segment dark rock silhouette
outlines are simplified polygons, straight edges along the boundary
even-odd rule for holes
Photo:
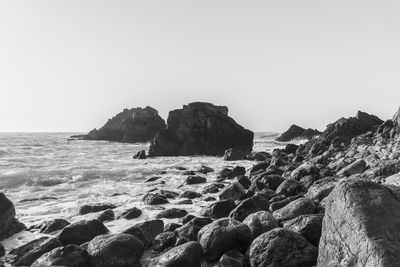
[[[13,204],[4,194],[5,193],[0,193],[0,240],[2,240],[9,237],[14,234],[19,232],[25,229],[26,227],[15,218],[16,212],[15,213],[15,208]]]
[[[310,129],[312,128],[305,129],[301,127],[296,125],[292,125],[288,130],[283,133],[276,139],[277,141],[286,142],[296,139],[312,139],[313,137],[321,134],[321,132],[315,129]]]
[[[224,106],[216,106],[209,103],[195,102],[184,106],[180,109],[174,110],[169,113],[166,130],[162,131],[153,139],[149,152],[149,156],[178,156],[201,155],[208,155],[215,156],[224,154],[225,150],[232,148],[244,152],[251,152],[253,144],[254,133],[244,128],[235,122],[232,118],[228,116],[228,108]]]
[[[125,109],[120,113],[119,113],[107,122],[104,126],[99,129],[95,129],[91,131],[85,136],[82,137],[78,139],[93,140],[102,140],[132,143],[141,142],[147,142],[153,139],[157,132],[165,129],[165,122],[158,114],[157,110],[148,106],[144,108]]]

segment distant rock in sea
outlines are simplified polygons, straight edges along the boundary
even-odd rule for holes
[[[232,118],[228,116],[228,108],[225,106],[216,106],[209,103],[197,102],[182,106],[184,108],[171,111],[167,121],[167,128],[156,135],[151,144],[149,152],[149,156],[175,156],[206,155],[215,156],[224,154],[225,150],[232,148],[244,152],[251,152],[253,144],[254,133],[244,128],[237,123]]]
[[[305,129],[297,125],[292,125],[288,130],[283,133],[276,139],[277,141],[286,142],[296,139],[312,139],[313,137],[321,134],[321,132],[315,129],[310,129],[312,128]]]
[[[157,110],[148,106],[144,108],[125,109],[120,113],[119,113],[111,119],[101,128],[90,131],[87,135],[81,136],[74,136],[80,139],[89,140],[101,140],[132,143],[143,142],[147,142],[153,139],[157,132],[165,129],[165,122],[158,114]]]

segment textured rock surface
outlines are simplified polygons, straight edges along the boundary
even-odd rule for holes
[[[203,258],[203,250],[201,245],[197,242],[193,241],[186,243],[171,249],[154,260],[149,264],[149,267],[177,267],[182,266],[201,267],[202,262]]]
[[[322,233],[319,246],[318,266],[396,266],[400,261],[400,248],[399,244],[400,236],[400,195],[397,188],[391,188],[368,181],[351,179],[352,180],[343,180],[337,185],[328,198],[326,205],[325,216],[323,220]]]
[[[140,142],[146,142],[152,140],[156,134],[156,133],[165,129],[165,122],[158,114],[157,110],[150,107],[141,108],[125,109],[120,113],[119,113],[111,119],[102,127],[98,130],[95,129],[89,132],[88,135],[84,136],[84,139],[89,140],[102,140],[133,143]]]
[[[49,267],[53,266],[76,267],[90,267],[89,258],[87,251],[80,247],[75,245],[67,245],[69,246],[57,248],[43,255],[34,262],[30,267]]]
[[[25,226],[21,223],[15,218],[16,213],[15,210],[13,203],[3,194],[5,193],[0,193],[0,240],[2,240],[12,235],[25,229]]]
[[[253,144],[254,133],[245,129],[228,116],[228,108],[223,106],[217,106],[207,103],[195,102],[184,106],[183,109],[174,110],[170,112],[167,122],[167,129],[159,133],[152,142],[149,152],[149,156],[168,156],[209,155],[213,156],[218,155],[223,155],[226,150],[231,148],[245,152],[251,152]]]
[[[322,133],[315,129],[305,129],[301,127],[296,125],[292,125],[288,130],[283,133],[276,139],[277,141],[286,142],[296,139],[310,139],[317,135],[321,134]]]
[[[101,221],[95,219],[95,220],[86,221],[82,221],[71,224],[67,226],[60,232],[58,237],[61,242],[64,246],[72,244],[76,245],[80,245],[91,240],[96,236],[108,233],[108,230]]]

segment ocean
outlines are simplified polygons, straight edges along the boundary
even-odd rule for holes
[[[140,160],[133,159],[133,155],[140,150],[148,150],[150,144],[131,144],[100,141],[68,140],[69,136],[81,133],[0,133],[0,188],[15,205],[18,219],[29,227],[51,219],[62,218],[72,222],[90,218],[93,214],[81,216],[77,214],[78,207],[84,204],[93,203],[111,203],[116,205],[115,213],[121,212],[126,209],[134,206],[143,210],[143,215],[133,220],[118,219],[104,224],[113,232],[117,232],[122,229],[152,217],[160,210],[145,207],[141,201],[144,194],[152,188],[172,190],[179,193],[184,192],[186,188],[182,184],[186,176],[176,167],[183,167],[189,170],[198,170],[203,164],[212,168],[216,171],[205,176],[210,182],[215,180],[216,175],[223,167],[240,165],[248,168],[255,164],[251,161],[242,161],[228,162],[219,157],[196,156],[192,157],[163,157]],[[286,144],[274,141],[278,133],[255,133],[253,151],[270,151]],[[41,236],[42,234],[23,231],[4,241],[3,245],[8,249],[14,248]],[[183,206],[190,212],[197,212],[208,204],[200,199],[195,201],[194,205]],[[166,184],[154,183],[145,183],[146,179],[153,176],[158,176],[161,171],[167,171],[162,176]],[[174,206],[173,201],[170,206]]]

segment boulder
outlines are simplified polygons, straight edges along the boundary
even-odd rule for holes
[[[350,176],[356,174],[360,174],[364,172],[366,170],[367,166],[366,162],[362,159],[359,159],[345,167],[338,172],[338,175]]]
[[[96,236],[109,233],[108,230],[101,221],[96,219],[88,221],[83,220],[69,225],[62,229],[58,236],[58,238],[64,246],[72,244],[76,245],[80,245],[91,240]]]
[[[221,218],[206,226],[201,229],[198,234],[198,238],[199,242],[203,248],[204,252],[204,258],[209,261],[217,260],[226,252],[230,250],[245,251],[251,243],[252,239],[252,235],[250,230],[248,226],[233,219],[229,218]]]
[[[250,262],[252,267],[288,266],[303,266],[305,267],[312,266],[316,263],[317,257],[317,248],[311,244],[304,238],[298,234],[289,230],[281,228],[277,228],[261,235],[253,241],[250,247]]]
[[[179,156],[202,155],[208,155],[212,156],[223,155],[225,151],[230,148],[245,152],[251,152],[253,144],[254,133],[249,130],[245,129],[228,116],[228,108],[224,106],[218,106],[208,103],[195,102],[184,106],[182,109],[175,110],[170,112],[167,122],[167,128],[156,135],[151,144],[149,151],[149,156]]]
[[[169,219],[180,218],[185,216],[189,213],[186,210],[174,208],[170,208],[162,211],[156,215],[156,218],[159,219],[164,218]]]
[[[30,252],[37,249],[49,240],[49,237],[42,237],[35,239],[25,244],[13,249],[7,253],[6,260],[11,263],[14,263],[19,259],[26,255]]]
[[[207,207],[202,209],[200,213],[201,216],[210,217],[213,219],[219,219],[228,216],[230,212],[234,209],[236,205],[232,199],[226,199],[228,200],[223,200],[212,203],[211,205]]]
[[[123,211],[119,217],[120,218],[128,219],[128,220],[137,218],[141,216],[142,215],[142,211],[139,209],[135,207],[133,207],[128,209],[124,211]]]
[[[280,184],[276,190],[277,195],[278,194],[281,194],[287,196],[293,196],[301,192],[302,190],[302,184],[299,182],[293,179],[287,179]]]
[[[135,159],[145,159],[147,158],[145,150],[142,150],[138,152],[132,157]]]
[[[16,214],[14,205],[13,204],[4,194],[5,193],[0,193],[0,240],[2,240],[9,237],[14,234],[26,229],[25,225],[24,225],[18,221],[15,217]]]
[[[143,222],[130,227],[122,232],[124,234],[129,234],[134,236],[138,238],[143,243],[145,247],[147,247],[151,245],[155,237],[162,232],[163,232],[164,228],[164,222],[161,220],[148,220],[150,221],[145,221]]]
[[[107,235],[101,235],[96,237],[90,241],[87,247],[87,250],[90,256],[90,260],[93,267],[116,267],[135,266],[142,255],[144,251],[144,247],[142,242],[137,238],[131,235],[125,234],[111,234]]]
[[[193,199],[202,197],[202,194],[198,193],[197,192],[188,190],[188,191],[183,192],[180,196],[180,198],[184,198]]]
[[[243,198],[246,194],[246,190],[243,187],[239,182],[234,182],[229,185],[229,186],[222,190],[222,191],[219,196],[220,200],[231,199],[231,200],[235,200]]]
[[[89,258],[88,252],[79,246],[75,245],[68,245],[68,246],[56,248],[46,253],[36,260],[30,267],[50,267],[54,266],[73,267],[90,267]]]
[[[84,215],[89,213],[93,213],[106,210],[108,209],[112,209],[116,208],[116,206],[112,204],[85,204],[79,208],[79,212],[77,212],[81,215]]]
[[[240,151],[239,151],[235,149],[229,148],[231,149],[226,150],[224,156],[224,160],[229,161],[235,161],[242,160],[246,159],[248,153]]]
[[[152,247],[151,248],[156,251],[163,251],[168,248],[173,247],[176,243],[176,233],[173,231],[167,231],[161,233],[155,237],[152,243]]]
[[[125,109],[120,113],[119,113],[111,119],[101,128],[99,130],[95,129],[89,132],[83,139],[88,140],[102,140],[133,143],[142,142],[147,142],[152,140],[158,132],[164,130],[166,126],[164,121],[158,114],[157,110],[150,107],[146,107],[144,108]]]
[[[48,221],[44,222],[41,226],[40,231],[41,233],[48,234],[52,233],[56,231],[62,230],[62,229],[70,224],[68,221],[58,218],[60,219],[55,219]]]
[[[213,171],[215,170],[210,167],[203,165],[196,171],[203,174],[207,174],[213,172],[215,172]]]
[[[173,231],[182,226],[181,224],[175,223],[169,223],[165,225],[164,228],[164,232],[166,232]]]
[[[279,227],[279,223],[273,216],[270,212],[264,211],[258,211],[247,216],[243,222],[245,224],[249,227],[252,233],[253,238],[256,238],[262,234],[271,230]]]
[[[327,198],[325,208],[325,215],[323,220],[321,237],[319,245],[318,266],[377,266],[381,267],[386,266],[396,266],[400,260],[400,248],[399,244],[400,236],[400,193],[398,187],[380,185],[370,181],[355,179],[342,179]]]
[[[295,125],[291,125],[289,129],[280,135],[276,140],[282,142],[288,142],[292,140],[299,139],[309,139],[313,138],[313,137],[321,134],[322,133],[317,130],[310,129],[305,129],[299,126]]]
[[[142,199],[143,202],[147,205],[159,205],[169,203],[169,202],[165,196],[160,194],[161,193],[147,193]]]
[[[109,209],[101,213],[97,216],[97,219],[102,222],[111,221],[115,219],[115,215],[113,210]]]
[[[189,185],[204,183],[208,180],[204,177],[200,176],[188,176],[185,181],[186,184]]]
[[[46,253],[51,251],[54,249],[62,246],[61,242],[56,238],[50,238],[46,240],[41,244],[38,247],[34,248],[25,254],[19,256],[14,264],[16,266],[29,266],[40,257]]]
[[[305,197],[306,197],[312,200],[317,203],[319,203],[326,197],[327,197],[334,188],[338,182],[338,179],[334,177],[327,177],[317,181],[310,187],[305,195]]]
[[[255,212],[262,211],[267,211],[269,208],[269,203],[267,199],[260,195],[256,195],[242,201],[235,209],[233,209],[229,215],[229,217],[241,222],[249,215]]]
[[[233,250],[232,250],[223,254],[218,263],[218,267],[241,267],[245,266],[245,256],[240,252]]]
[[[203,250],[201,245],[197,242],[191,241],[173,248],[168,251],[157,258],[150,262],[149,267],[177,267],[182,266],[201,267],[203,259]]]
[[[194,218],[188,222],[186,223],[181,227],[175,230],[175,231],[177,235],[178,242],[179,240],[187,242],[188,241],[195,241],[197,240],[197,236],[200,229],[209,224],[212,222],[212,218],[202,217],[197,217],[199,218]]]
[[[232,169],[230,168],[225,168],[219,173],[218,178],[228,179],[232,179],[238,176],[244,175],[246,173],[246,169],[245,168],[240,166],[236,166],[236,167]]]
[[[294,219],[283,222],[283,227],[299,234],[308,240],[312,244],[318,247],[320,237],[321,237],[322,222],[323,218],[323,214],[310,214],[306,215],[302,215]]]
[[[279,221],[283,221],[292,219],[305,214],[310,214],[314,212],[316,207],[313,201],[307,198],[300,198],[298,199],[293,201],[288,204],[282,208],[277,210],[273,212],[273,216]]]

